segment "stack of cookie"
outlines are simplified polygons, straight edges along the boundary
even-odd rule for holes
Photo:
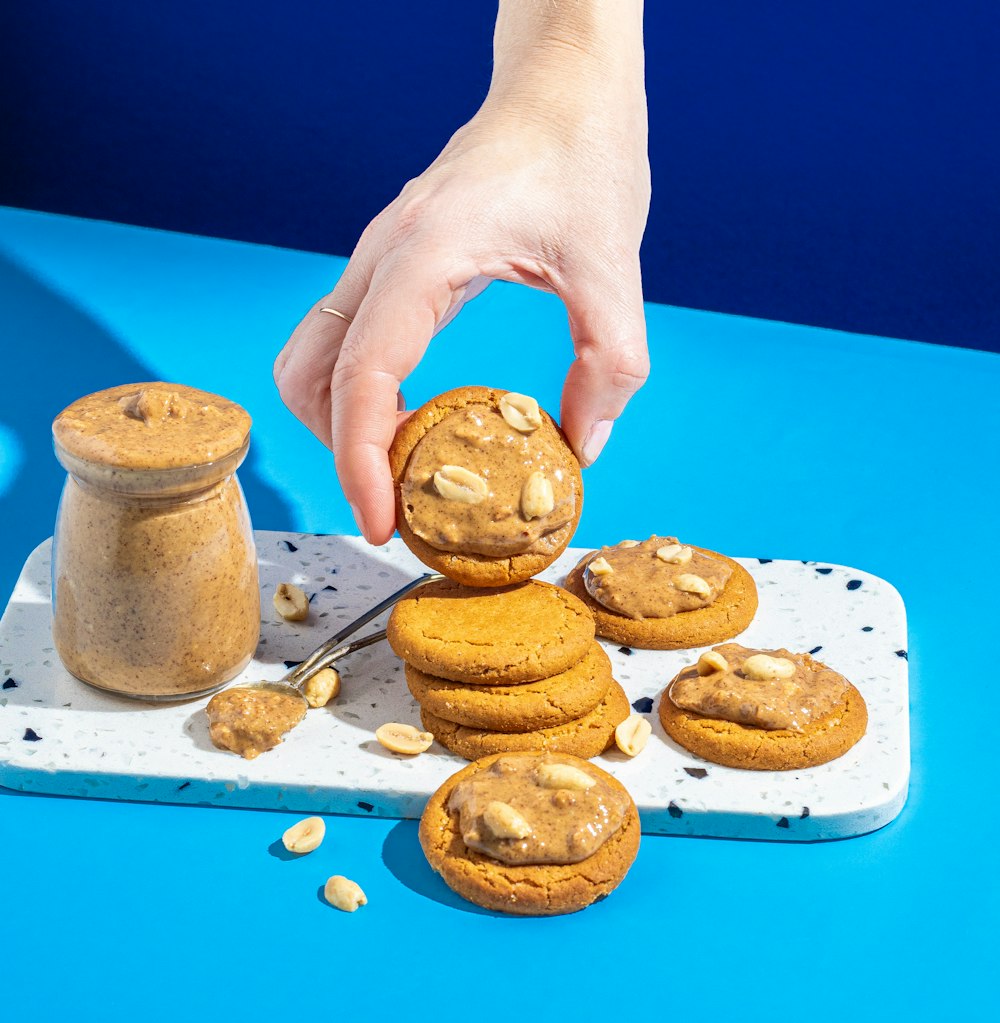
[[[415,412],[400,431],[390,451],[400,537],[424,563],[448,578],[418,590],[397,604],[388,625],[389,643],[406,664],[406,680],[420,705],[423,724],[443,746],[469,759],[507,751],[550,750],[591,758],[612,744],[615,727],[630,714],[627,697],[612,677],[610,662],[595,640],[594,618],[583,602],[563,589],[532,579],[564,552],[583,510],[580,467],[557,425],[529,396],[482,387],[466,387],[440,395]]]
[[[394,651],[404,660],[407,684],[420,705],[422,725],[446,748],[470,760],[501,752],[544,750],[590,758],[612,745],[616,726],[628,716],[631,709],[623,689],[613,680],[610,661],[594,637],[594,620],[581,601],[561,588],[537,580],[501,588],[471,588],[446,580],[419,589],[397,604],[388,623],[388,639]]]

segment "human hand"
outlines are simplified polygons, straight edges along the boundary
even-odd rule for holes
[[[304,318],[275,362],[275,378],[285,404],[334,452],[338,476],[362,534],[372,543],[385,543],[395,528],[394,497],[386,453],[403,418],[399,387],[423,355],[433,335],[494,278],[554,291],[566,304],[575,355],[565,381],[560,422],[582,465],[591,465],[604,445],[613,423],[648,374],[638,252],[648,210],[649,188],[641,50],[610,54],[628,63],[623,74],[576,46],[533,47],[526,65],[519,40],[507,47],[508,64],[498,59],[490,94],[478,114],[454,136],[434,163],[368,226],[339,282]],[[321,312],[324,307],[336,309],[354,322]]]

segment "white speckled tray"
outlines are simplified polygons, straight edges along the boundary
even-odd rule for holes
[[[79,683],[64,670],[52,646],[50,631],[50,542],[45,542],[30,555],[0,625],[0,784],[13,789],[76,796],[399,817],[418,817],[429,794],[465,762],[437,746],[417,758],[402,758],[383,749],[373,738],[374,728],[389,720],[420,722],[397,660],[385,643],[357,653],[341,665],[345,683],[340,698],[326,709],[312,711],[282,746],[249,762],[215,749],[209,741],[202,701],[154,706],[113,697]],[[741,638],[746,645],[809,650],[853,681],[869,703],[869,733],[843,757],[824,766],[795,772],[751,772],[720,767],[693,756],[664,736],[655,708],[663,687],[696,653],[628,650],[606,643],[617,676],[636,708],[651,720],[654,732],[643,754],[631,761],[616,751],[596,759],[628,787],[641,811],[644,832],[790,840],[846,837],[871,831],[894,819],[905,801],[910,770],[905,612],[899,594],[886,582],[854,569],[812,563],[740,559],[755,577],[761,595],[758,617]],[[265,618],[259,652],[241,679],[275,679],[343,624],[424,570],[398,539],[376,550],[355,537],[257,532]],[[275,622],[270,598],[278,581],[293,580],[315,596],[309,623]],[[542,577],[557,582],[583,553],[572,548]]]

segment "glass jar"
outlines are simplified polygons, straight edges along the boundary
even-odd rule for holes
[[[53,554],[53,637],[60,659],[75,677],[98,688],[145,701],[179,700],[210,693],[237,675],[249,662],[259,638],[260,606],[256,552],[248,510],[235,473],[248,451],[250,417],[241,407],[218,396],[178,385],[152,383],[120,386],[82,398],[62,412],[53,425],[55,453],[69,474],[59,504]]]

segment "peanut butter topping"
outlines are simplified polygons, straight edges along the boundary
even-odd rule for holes
[[[712,648],[715,656],[703,655],[698,664],[683,670],[670,685],[667,695],[676,706],[705,716],[769,730],[805,731],[808,726],[831,715],[843,701],[849,684],[843,676],[812,659],[809,654],[795,654],[785,650],[755,650],[732,642]]]
[[[588,593],[607,609],[632,619],[667,618],[679,613],[709,606],[719,597],[732,574],[731,568],[725,563],[682,544],[676,538],[654,536],[644,542],[626,541],[612,547],[605,547],[587,557],[583,580]]]
[[[529,552],[545,553],[556,543],[549,536],[574,518],[578,498],[572,474],[566,468],[570,453],[551,421],[539,414],[535,402],[517,394],[502,409],[475,403],[448,415],[424,435],[411,454],[402,486],[403,511],[412,532],[438,550],[503,557]]]
[[[459,828],[465,845],[507,864],[567,864],[579,862],[592,855],[620,828],[628,808],[628,798],[589,770],[587,765],[550,754],[506,754],[484,770],[458,784],[449,797],[448,810],[459,813]]]
[[[153,382],[115,387],[86,396],[73,403],[58,416],[53,425],[53,433],[57,444],[72,457],[91,463],[127,469],[148,470],[166,469],[210,463],[233,453],[245,443],[251,424],[250,417],[241,406],[220,396],[182,385]]]
[[[283,735],[296,726],[305,716],[306,706],[303,700],[293,693],[283,692],[280,688],[268,689],[252,689],[238,686],[221,692],[212,697],[206,708],[211,740],[217,748],[232,751],[249,760],[280,744]]]

